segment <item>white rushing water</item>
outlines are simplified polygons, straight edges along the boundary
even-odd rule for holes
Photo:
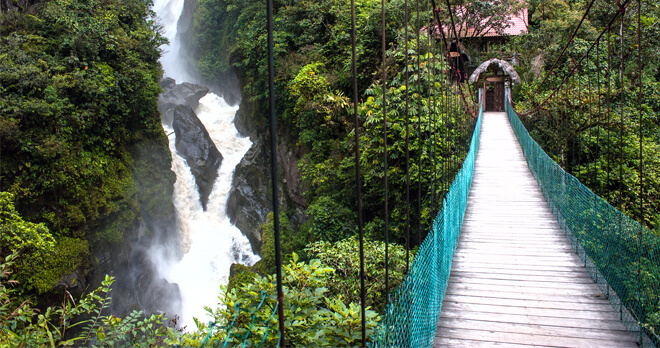
[[[236,227],[231,224],[226,214],[226,205],[235,168],[252,144],[249,139],[240,135],[234,125],[234,118],[238,107],[228,105],[222,98],[210,92],[200,100],[196,112],[223,158],[213,189],[209,197],[206,212],[201,206],[198,189],[193,176],[185,160],[176,153],[174,133],[169,136],[170,148],[173,155],[172,168],[177,177],[174,189],[173,201],[176,209],[184,255],[180,260],[167,260],[162,257],[165,253],[154,252],[154,258],[163,277],[179,285],[182,297],[181,325],[194,330],[193,316],[205,323],[209,319],[203,307],[208,306],[214,309],[218,302],[219,286],[228,282],[229,270],[232,263],[253,264],[260,258],[253,254],[248,240]],[[165,75],[176,79],[177,83],[190,82],[190,74],[186,72],[178,53],[180,46],[176,39],[176,24],[183,8],[183,0],[156,0],[154,7],[164,31],[170,42],[170,47],[165,47],[161,62],[165,71]],[[169,127],[164,126],[167,135],[173,132]]]
[[[183,10],[184,0],[155,0],[153,8],[157,15],[159,24],[162,26],[162,33],[169,41],[169,45],[164,46],[162,55],[160,61],[165,73],[165,76],[173,78],[179,83],[186,82],[192,82],[190,76],[185,70],[185,66],[181,60],[180,52],[180,42],[176,41],[177,27],[177,22]]]

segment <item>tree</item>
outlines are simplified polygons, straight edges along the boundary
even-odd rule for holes
[[[462,39],[471,39],[483,37],[486,33],[495,33],[501,36],[505,36],[504,31],[511,26],[511,21],[513,16],[520,15],[520,11],[525,8],[527,4],[523,1],[515,0],[477,1],[473,1],[454,3],[452,7],[452,12],[448,13],[443,3],[439,5],[440,11],[440,19],[443,23],[445,34],[451,37],[455,37],[452,26],[452,16],[458,37]]]

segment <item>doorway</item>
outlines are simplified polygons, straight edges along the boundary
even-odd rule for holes
[[[485,111],[504,112],[504,81],[498,81],[496,82],[486,83],[485,93],[486,93],[485,99],[486,103],[486,107]]]

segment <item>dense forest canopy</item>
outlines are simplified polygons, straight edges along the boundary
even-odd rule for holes
[[[148,181],[144,172],[145,166],[162,167],[152,160],[137,156],[145,148],[151,148],[153,157],[165,156],[164,164],[169,168],[169,155],[156,104],[162,72],[158,61],[164,40],[157,31],[149,3],[141,1],[54,1],[36,2],[26,9],[3,12],[0,29],[0,134],[2,138],[1,187],[4,197],[14,202],[17,212],[30,223],[40,223],[43,233],[53,240],[41,262],[33,262],[30,270],[18,268],[14,273],[26,294],[42,293],[51,289],[60,278],[73,272],[87,262],[91,246],[97,243],[121,243],[124,233],[140,216],[138,186]],[[15,250],[2,244],[0,255],[3,259]],[[16,232],[7,231],[2,238],[20,238],[9,236]],[[171,183],[173,178],[168,176],[164,181]],[[159,194],[167,195],[168,189]]]
[[[172,192],[158,187],[172,184],[171,172],[154,179],[158,185],[147,184],[149,164],[169,168],[167,147],[156,105],[162,71],[158,61],[164,41],[154,20],[149,0],[45,0],[24,8],[0,13],[0,129],[2,161],[0,165],[0,258],[0,346],[87,341],[90,334],[103,344],[112,340],[141,342],[145,346],[169,343],[198,347],[212,328],[200,321],[189,333],[156,329],[170,313],[141,321],[139,312],[120,325],[117,317],[101,315],[112,279],[106,279],[102,288],[87,296],[88,314],[101,320],[84,323],[83,337],[66,337],[60,318],[76,318],[68,302],[39,316],[23,300],[48,292],[62,278],[90,261],[90,247],[120,242],[127,224],[134,224],[141,208],[152,206],[138,188],[148,185],[155,196]],[[348,346],[359,343],[359,283],[357,278],[354,137],[351,64],[350,3],[343,0],[275,1],[274,36],[278,132],[286,146],[299,148],[303,154],[298,163],[305,200],[305,223],[290,224],[291,209],[282,212],[287,339],[295,346]],[[451,67],[443,58],[443,40],[420,29],[434,25],[430,3],[395,0],[386,3],[386,87],[383,91],[380,1],[356,0],[357,60],[361,156],[369,297],[368,330],[373,330],[382,315],[387,296],[382,285],[384,240],[382,139],[383,107],[387,108],[390,201],[391,287],[402,281],[408,242],[411,258],[441,205],[442,199],[467,150],[473,123],[466,111],[476,100],[448,104],[446,96],[468,95],[468,84],[459,89],[446,73]],[[650,228],[660,229],[660,127],[660,71],[660,5],[645,0],[642,19],[642,125],[637,119],[636,21],[625,21],[623,46],[618,28],[607,33],[607,47],[601,44],[586,64],[546,106],[551,111],[523,120],[533,136],[555,161],[608,201]],[[529,11],[529,34],[508,38],[496,55],[513,53],[522,58],[516,68],[524,83],[513,88],[513,98],[520,112],[535,107],[557,87],[574,62],[605,27],[616,9],[612,1],[596,0],[565,56],[559,56],[581,19],[588,1],[582,0],[470,1],[470,15],[454,19],[469,22],[499,15],[490,25],[502,30],[506,16],[525,6]],[[199,73],[209,81],[234,72],[239,76],[243,104],[256,128],[265,128],[268,102],[266,4],[255,0],[198,0],[194,17],[193,40]],[[241,334],[247,332],[255,311],[261,336],[272,321],[275,264],[272,214],[260,229],[263,234],[262,260],[253,267],[236,266],[230,284],[219,291],[221,307],[207,309],[219,326],[233,321]],[[411,125],[410,140],[410,186],[423,188],[411,191],[412,219],[406,221],[406,94]],[[639,209],[638,147],[641,140],[644,151],[644,205]],[[592,94],[616,111],[616,120],[597,111],[596,102],[582,102]],[[138,156],[144,146],[164,154],[166,161]],[[213,331],[209,343],[225,341],[224,331]],[[485,59],[469,44],[476,66]],[[607,79],[609,89],[595,91],[596,82]],[[546,79],[554,61],[560,57],[559,68]],[[131,333],[151,324],[147,336]],[[405,4],[409,6],[410,22],[405,23]],[[407,240],[406,225],[416,232]],[[449,1],[455,9],[464,1]],[[620,57],[626,62],[619,75]],[[260,311],[262,300],[270,311]],[[405,51],[407,25],[409,51]],[[278,337],[268,336],[269,345]]]
[[[518,37],[511,42],[510,48],[526,57],[518,68],[525,80],[515,97],[520,111],[532,109],[551,95],[568,73],[575,68],[575,72],[541,110],[548,110],[522,120],[535,139],[557,163],[614,206],[649,228],[659,228],[658,164],[660,160],[658,156],[660,96],[660,87],[658,83],[660,59],[657,41],[660,36],[659,7],[656,3],[642,2],[641,28],[637,24],[637,4],[628,6],[623,26],[618,19],[596,45],[592,44],[607,27],[614,12],[614,4],[596,1],[563,56],[559,55],[585,12],[581,3],[556,2],[561,11],[550,11],[547,1],[529,2],[536,15],[532,17],[532,30],[529,35]],[[549,68],[559,59],[553,75],[546,78]],[[640,141],[643,151],[643,171],[640,176]],[[638,51],[637,29],[640,30],[641,52]],[[577,61],[584,56],[584,61],[577,67]],[[637,57],[641,54],[641,67]],[[644,203],[640,207],[640,194]],[[585,55],[592,45],[592,51]]]

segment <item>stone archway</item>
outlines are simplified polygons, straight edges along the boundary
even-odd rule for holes
[[[503,112],[505,103],[505,82],[509,81],[512,83],[521,83],[520,77],[511,64],[506,61],[498,59],[491,59],[481,64],[472,74],[469,79],[469,82],[476,83],[483,79],[483,91],[485,99],[485,111],[490,111]],[[491,65],[497,65],[500,69],[490,69],[495,70],[494,74],[483,76],[480,75],[488,70]]]

